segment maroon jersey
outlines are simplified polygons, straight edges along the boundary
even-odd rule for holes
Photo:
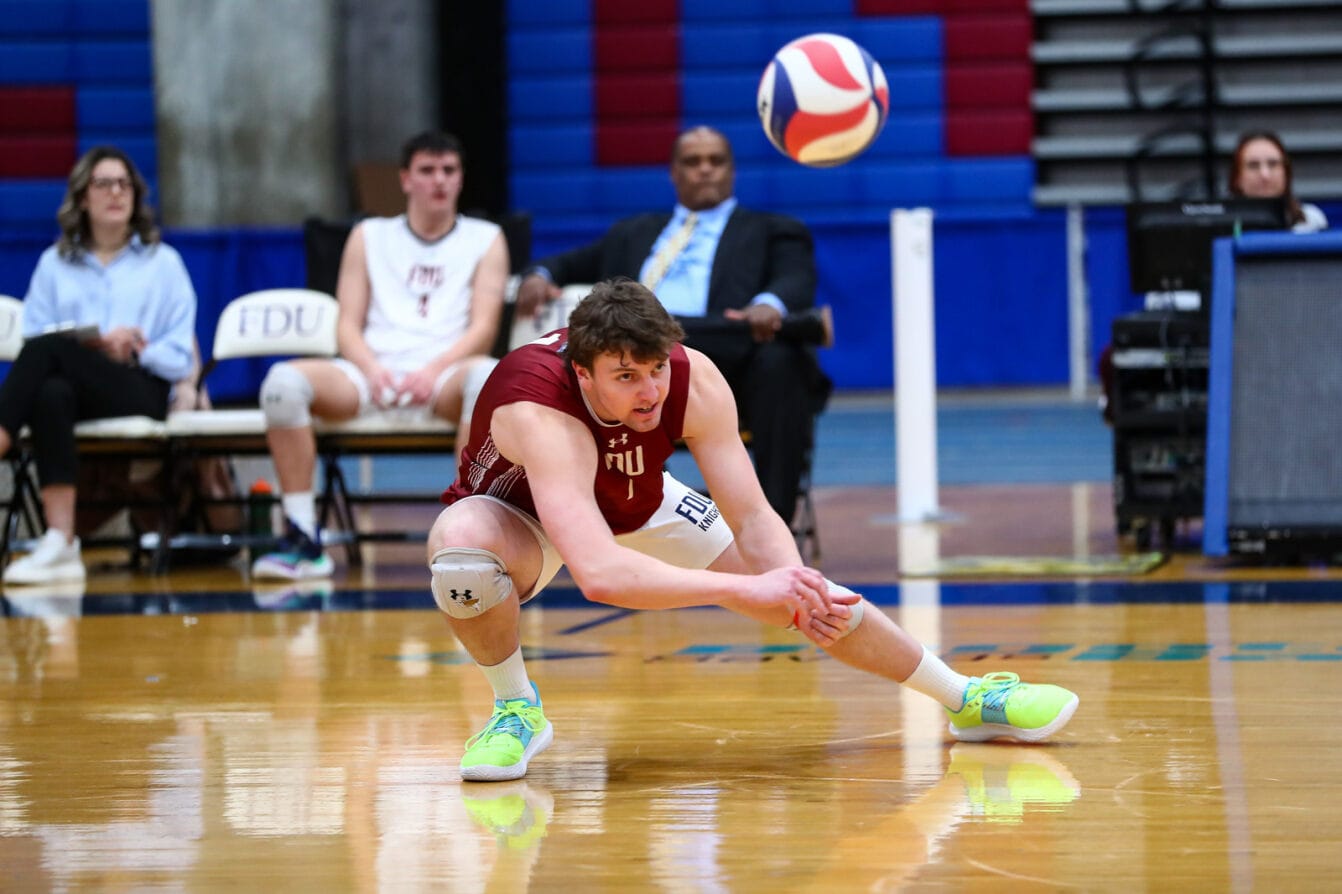
[[[462,453],[457,479],[442,495],[442,502],[450,504],[468,495],[486,494],[501,499],[535,516],[536,512],[525,469],[500,456],[491,436],[492,415],[498,407],[519,402],[531,402],[560,410],[586,425],[598,446],[599,458],[594,490],[597,505],[615,535],[641,528],[661,503],[663,466],[682,434],[689,384],[689,360],[682,345],[673,345],[670,357],[670,386],[657,429],[640,433],[618,423],[611,425],[598,420],[584,402],[575,371],[561,352],[566,344],[567,329],[561,329],[508,353],[491,373],[472,411],[470,440]]]

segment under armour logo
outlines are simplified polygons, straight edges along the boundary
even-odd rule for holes
[[[618,446],[623,445],[627,443],[627,433],[622,433],[618,439],[611,438],[608,443],[608,449],[614,449]]]
[[[448,596],[454,602],[466,606],[473,606],[478,600],[474,596],[472,590],[468,588],[461,592],[454,588],[449,590]]]

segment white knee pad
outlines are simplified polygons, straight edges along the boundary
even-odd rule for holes
[[[468,619],[475,618],[514,595],[513,583],[502,560],[490,550],[462,547],[447,547],[435,553],[430,564],[431,576],[431,588],[436,604],[451,617]]]
[[[485,382],[499,361],[491,358],[475,363],[467,372],[463,383],[462,406],[460,420],[464,423],[469,423],[476,402]]]
[[[314,397],[312,385],[302,373],[288,362],[281,362],[272,366],[263,381],[260,391],[260,404],[265,416],[267,428],[299,428],[308,426],[311,422],[310,408]]]

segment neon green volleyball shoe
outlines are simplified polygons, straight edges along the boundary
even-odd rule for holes
[[[553,737],[553,728],[544,716],[538,691],[533,683],[534,701],[524,698],[496,701],[492,717],[484,729],[467,741],[460,767],[462,779],[469,781],[495,781],[517,779],[525,775],[530,759],[549,745]]]
[[[958,740],[979,742],[997,738],[1011,738],[1026,742],[1041,742],[1061,730],[1068,722],[1079,704],[1079,697],[1074,693],[1056,685],[1022,683],[1016,673],[996,672],[982,678],[972,677],[959,712],[946,709],[950,717],[949,730]]]

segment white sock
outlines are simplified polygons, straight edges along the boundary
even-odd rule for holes
[[[282,505],[285,516],[301,529],[310,538],[315,538],[317,527],[315,507],[315,497],[312,491],[285,493],[282,497]]]
[[[915,670],[902,684],[934,699],[952,711],[958,711],[963,707],[965,694],[970,678],[954,671],[939,658],[924,647],[923,656]]]
[[[501,663],[491,666],[479,665],[491,686],[497,699],[508,700],[522,698],[532,700],[535,696],[524,665],[522,651],[520,647]]]

